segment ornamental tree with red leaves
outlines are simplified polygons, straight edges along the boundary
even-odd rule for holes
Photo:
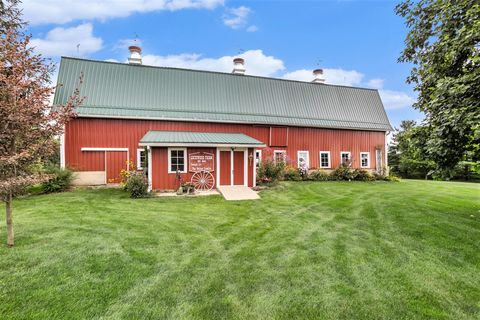
[[[29,45],[30,37],[24,31],[25,24],[21,19],[21,13],[16,0],[1,1],[0,10],[0,182],[0,198],[6,205],[7,246],[14,246],[14,236],[12,212],[12,200],[15,196],[23,193],[28,186],[44,181],[50,177],[40,172],[38,166],[43,160],[55,152],[55,138],[61,134],[65,124],[74,116],[74,107],[82,102],[78,88],[72,94],[67,104],[53,107],[49,101],[55,89],[51,84],[50,77],[55,65],[34,52],[34,48]]]

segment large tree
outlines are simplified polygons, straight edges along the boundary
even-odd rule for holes
[[[74,114],[74,106],[81,101],[78,90],[73,93],[71,98],[66,105],[53,107],[49,104],[49,100],[54,91],[50,78],[54,65],[35,53],[33,48],[29,44],[30,36],[25,33],[24,29],[25,25],[21,19],[21,12],[18,6],[19,1],[13,0],[2,1],[0,8],[0,157],[0,198],[6,205],[7,245],[14,246],[14,238],[12,212],[12,200],[14,196],[23,192],[27,186],[40,182],[49,177],[43,174],[37,168],[44,158],[55,152],[55,143],[54,138],[61,134],[64,125]]]
[[[413,68],[406,82],[414,84],[419,99],[413,106],[426,113],[426,124],[429,128],[428,155],[436,164],[438,170],[447,173],[468,154],[474,160],[478,161],[480,156],[480,3],[476,0],[425,0],[415,1],[407,0],[396,7],[397,14],[403,17],[409,30],[405,42],[406,46],[398,61],[413,63]]]

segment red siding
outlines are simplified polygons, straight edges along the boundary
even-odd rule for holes
[[[224,132],[243,133],[269,145],[270,139],[270,126],[263,126],[247,124],[232,124],[146,120],[99,119],[87,118],[78,118],[71,121],[66,127],[65,139],[66,153],[66,164],[82,171],[89,171],[104,170],[104,163],[103,152],[82,152],[81,147],[114,148],[129,148],[129,157],[135,164],[139,140],[150,130],[189,131]],[[370,162],[373,169],[375,165],[375,150],[377,146],[384,151],[385,137],[385,132],[346,130],[315,128],[289,127],[287,132],[288,146],[267,148],[262,152],[263,159],[272,158],[273,150],[282,149],[287,151],[287,159],[296,167],[298,150],[309,150],[310,168],[319,167],[319,151],[331,151],[331,164],[334,169],[340,162],[340,151],[350,151],[354,167],[360,167],[360,152],[370,152]],[[158,158],[165,170],[164,174],[153,177],[154,185],[161,187],[168,186],[171,190],[175,183],[175,174],[167,174],[167,149],[154,148],[153,158]],[[216,154],[214,149],[209,149],[212,153]],[[384,162],[385,152],[382,152]]]
[[[88,151],[83,152],[79,151],[73,161],[73,159],[67,162],[67,166],[72,168],[78,171],[105,171],[105,151]]]

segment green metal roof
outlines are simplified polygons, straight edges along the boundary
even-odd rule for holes
[[[80,74],[84,74],[84,81],[81,87],[81,93],[85,98],[83,105],[77,108],[79,117],[124,118],[207,121],[318,127],[387,131],[392,129],[377,90],[333,85],[319,84],[288,80],[214,72],[97,61],[62,57],[58,78],[59,86],[55,92],[54,104],[64,104],[77,85]]]
[[[243,145],[247,146],[264,146],[263,143],[242,133],[229,133],[207,132],[189,132],[167,131],[148,131],[140,141],[140,145],[152,145],[150,144],[159,145],[161,144],[166,145],[177,145],[179,146],[187,144],[218,145],[235,145],[239,146]]]

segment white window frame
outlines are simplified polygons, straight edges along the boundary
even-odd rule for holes
[[[286,150],[274,150],[273,155],[273,160],[275,164],[276,162],[276,154],[279,153],[283,154],[283,160],[285,164],[286,160]]]
[[[351,152],[343,151],[341,151],[340,156],[340,165],[344,165],[343,164],[342,158],[343,154],[348,154],[348,160],[350,161],[350,165],[352,163]]]
[[[360,152],[360,164],[361,168],[370,168],[370,152]],[[363,166],[362,160],[362,155],[367,155],[367,165],[365,166]]]
[[[256,168],[261,164],[262,160],[262,150],[255,150],[255,159],[254,157],[255,162],[255,166]],[[257,159],[257,154],[259,155],[258,160],[259,160],[258,165],[256,161]]]
[[[322,168],[326,169],[327,168],[331,168],[331,158],[330,151],[320,151],[319,154],[319,158],[320,164],[319,162],[319,167]],[[322,166],[322,154],[327,154],[328,156],[328,165],[326,166]]]
[[[300,154],[302,153],[306,153],[306,157],[305,161],[306,161],[307,168],[310,168],[309,153],[309,151],[307,150],[300,150],[298,151],[297,152],[297,167],[300,168]]]
[[[145,160],[147,163],[147,158],[148,154],[146,153],[145,149],[137,149],[137,170],[141,170],[144,168],[141,165],[141,153],[144,152],[145,154]]]
[[[187,148],[168,148],[168,173],[176,173],[176,171],[171,171],[171,151],[184,151],[184,171],[178,171],[181,173],[187,173],[188,171],[188,167],[187,169],[188,163],[188,161]]]

